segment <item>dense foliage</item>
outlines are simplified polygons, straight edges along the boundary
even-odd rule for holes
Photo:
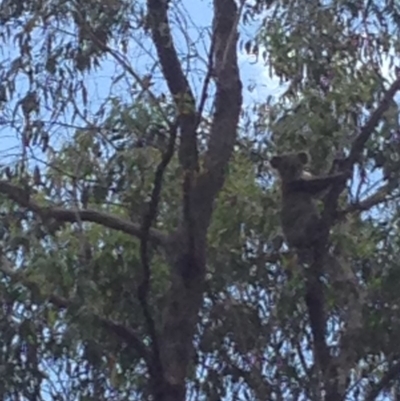
[[[400,87],[399,37],[400,2],[371,0],[275,0],[237,1],[115,0],[2,0],[0,4],[2,54],[0,78],[1,125],[0,234],[0,399],[5,400],[208,400],[396,400],[400,398],[400,344],[397,337],[400,326],[400,239],[399,230],[400,132],[396,94]],[[321,252],[335,254],[346,274],[333,274],[318,260],[307,270],[300,267],[294,254],[282,244],[279,216],[280,200],[279,185],[268,163],[273,154],[306,149],[313,159],[309,170],[316,175],[340,170],[350,175],[346,183],[335,186],[319,200],[326,246]],[[241,101],[249,89],[239,79],[251,62],[239,63],[238,58],[256,59],[261,76],[266,71],[281,83],[281,96],[260,97],[255,104]]]

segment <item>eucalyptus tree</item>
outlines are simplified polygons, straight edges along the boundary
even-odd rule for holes
[[[374,400],[385,392],[397,397],[399,297],[397,289],[399,143],[397,93],[398,6],[391,2],[248,1],[218,0],[212,2],[98,0],[94,1],[30,1],[1,1],[3,55],[0,90],[3,156],[0,185],[1,315],[0,394],[4,400],[89,400],[94,399],[215,400],[219,399]],[[268,163],[272,154],[306,149],[312,156],[311,172],[317,175],[334,171],[345,172],[349,179],[334,186],[318,201],[323,223],[322,244],[308,270],[299,265],[293,252],[285,247],[279,230],[280,191]],[[283,95],[243,108],[238,52],[246,52],[282,82]],[[329,270],[322,261],[328,252],[340,260],[338,271]],[[198,10],[211,18],[204,26]]]

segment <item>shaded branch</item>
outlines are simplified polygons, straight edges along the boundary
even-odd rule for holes
[[[214,72],[214,67],[213,62],[215,47],[215,39],[214,34],[211,37],[211,43],[208,56],[207,63],[207,70],[206,74],[202,88],[197,114],[197,118],[196,127],[197,128],[201,120],[206,101],[208,97],[208,90],[211,79]]]
[[[400,89],[400,76],[390,87],[377,107],[361,130],[359,135],[357,136],[352,144],[349,156],[345,159],[340,167],[340,171],[344,173],[347,177],[352,173],[354,166],[358,161],[360,156],[364,149],[365,145],[379,123],[382,116],[388,109],[395,95]],[[325,199],[323,216],[322,217],[327,226],[325,231],[328,232],[336,216],[337,204],[340,193],[345,189],[347,179],[342,182],[334,185]]]
[[[312,335],[316,362],[318,367],[323,373],[325,383],[330,383],[330,379],[335,376],[333,363],[326,340],[326,326],[325,301],[323,283],[321,280],[323,265],[323,250],[318,249],[310,266],[305,272],[306,279],[305,282],[305,302],[309,317],[310,327]],[[327,391],[327,400],[336,400],[336,389],[335,387],[336,379],[331,382],[330,388]]]
[[[313,332],[317,355],[320,361],[321,367],[325,372],[326,378],[331,384],[327,394],[327,399],[336,400],[338,396],[337,379],[337,369],[334,369],[325,337],[326,325],[326,319],[324,313],[324,305],[325,301],[321,279],[323,262],[329,238],[329,232],[335,220],[339,217],[338,208],[338,200],[340,195],[345,188],[347,180],[353,172],[354,166],[358,161],[368,140],[376,128],[383,114],[388,109],[393,98],[400,88],[400,76],[391,86],[386,93],[376,109],[371,115],[352,144],[349,155],[339,166],[339,172],[343,172],[343,180],[335,184],[324,199],[324,209],[321,218],[321,225],[320,229],[321,235],[319,243],[315,248],[316,255],[307,276],[307,282],[306,301],[309,312],[311,328]]]
[[[236,50],[238,34],[237,29],[237,8],[234,0],[214,0],[214,26],[213,31],[216,45],[214,55],[216,64],[220,66],[219,74],[216,81],[215,109],[204,167],[198,174],[194,163],[181,162],[183,167],[189,165],[190,169],[184,169],[184,223],[178,228],[168,253],[169,259],[172,266],[171,277],[171,286],[163,316],[162,331],[161,337],[163,342],[162,351],[166,379],[173,389],[168,400],[185,400],[185,383],[193,349],[193,337],[195,333],[199,309],[202,304],[205,279],[206,265],[207,231],[211,220],[215,198],[223,186],[229,159],[232,154],[236,137],[242,99],[242,85],[240,80]],[[195,123],[192,127],[181,123],[181,150],[185,135],[195,135]],[[160,1],[147,0],[152,7],[152,14],[159,12],[157,8],[163,8]],[[189,122],[191,117],[179,116]],[[157,41],[157,34],[153,32],[154,41]],[[153,30],[158,26],[153,22]],[[221,62],[226,54],[225,62]]]
[[[240,16],[235,2],[231,0],[214,1],[215,14],[213,23],[214,51],[214,60],[216,75],[216,83],[215,108],[208,145],[208,149],[205,159],[205,169],[210,175],[209,182],[213,181],[215,188],[212,192],[214,197],[218,190],[222,187],[223,180],[225,175],[225,169],[231,156],[236,138],[238,122],[242,103],[242,87],[237,60],[237,51],[236,46],[238,37],[237,26]]]
[[[237,26],[239,19],[238,9],[234,0],[214,0],[213,39],[213,57],[216,76],[215,84],[216,88],[215,99],[215,105],[208,143],[208,148],[204,158],[204,168],[196,179],[195,186],[192,181],[186,180],[184,186],[184,190],[187,198],[186,202],[189,206],[185,212],[185,219],[190,228],[194,227],[205,236],[209,225],[216,196],[223,186],[229,160],[232,154],[237,135],[237,129],[242,103],[242,89],[237,58],[237,43],[238,35]]]
[[[383,115],[388,109],[395,95],[400,89],[400,76],[395,81],[390,87],[385,94],[378,107],[372,114],[367,122],[361,130],[359,135],[355,139],[351,148],[350,153],[346,161],[346,169],[352,168],[359,158],[363,150],[366,143],[374,131]]]
[[[399,379],[400,375],[400,362],[397,362],[384,373],[380,381],[374,385],[372,387],[365,397],[364,401],[374,401],[379,396],[380,392],[388,388],[392,381],[396,379]]]
[[[347,214],[356,212],[360,213],[368,210],[375,206],[380,205],[378,204],[384,203],[397,198],[400,197],[400,195],[396,196],[388,196],[389,194],[390,186],[387,184],[378,189],[375,193],[361,201],[350,205],[345,209],[339,212],[339,218]]]
[[[152,0],[147,0],[148,12],[148,18],[153,40],[161,66],[162,71],[169,89],[173,97],[178,110],[181,132],[179,150],[179,159],[183,169],[191,172],[198,169],[198,155],[196,129],[197,122],[195,100],[194,96],[183,70],[176,51],[171,31],[170,23],[168,17],[168,1]]]
[[[183,70],[176,51],[171,31],[170,23],[168,17],[168,1],[152,0],[147,0],[148,12],[148,18],[153,40],[161,66],[162,71],[168,87],[177,108],[180,128],[180,139],[178,151],[178,157],[183,170],[183,224],[186,231],[190,255],[194,255],[195,243],[195,235],[194,233],[196,221],[194,214],[194,208],[192,204],[192,194],[196,173],[199,169],[198,158],[197,135],[196,131],[198,120],[197,116],[194,96]]]
[[[43,294],[38,284],[31,279],[27,278],[25,274],[13,268],[9,260],[4,255],[0,255],[0,271],[12,280],[23,285],[31,291],[38,292],[42,297],[46,299],[52,304],[61,310],[69,307],[72,303],[72,301],[60,296],[53,294]],[[143,359],[148,363],[148,353],[146,348],[133,330],[120,323],[110,319],[91,313],[91,317],[98,321],[101,325],[116,335],[121,339],[134,348]]]
[[[141,239],[143,235],[140,225],[128,221],[115,215],[102,211],[92,209],[76,210],[67,209],[55,206],[42,206],[33,200],[25,190],[4,180],[0,180],[0,192],[19,205],[35,213],[44,219],[53,218],[58,221],[63,222],[77,222],[78,218],[84,221],[91,222],[126,233]],[[159,231],[154,229],[150,229],[148,235],[149,240],[155,245],[166,245],[168,239],[166,235]]]
[[[153,351],[153,358],[154,368],[163,378],[163,370],[158,337],[155,323],[150,311],[147,299],[151,283],[151,273],[149,253],[148,247],[150,230],[152,224],[156,218],[161,194],[164,172],[171,160],[174,152],[177,130],[177,125],[170,130],[170,137],[167,149],[163,156],[161,161],[157,167],[154,180],[153,189],[146,213],[144,215],[141,230],[142,233],[140,247],[140,253],[143,270],[143,278],[138,288],[138,296],[149,332],[152,343]]]

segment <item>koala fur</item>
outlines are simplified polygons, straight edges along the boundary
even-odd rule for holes
[[[321,177],[315,177],[303,170],[309,159],[309,155],[304,151],[295,153],[286,153],[273,157],[270,162],[271,166],[278,171],[281,181],[282,204],[281,211],[281,223],[283,232],[288,246],[299,250],[312,247],[320,237],[320,218],[315,203],[315,199],[320,193],[339,180],[343,180],[343,174],[338,174]]]

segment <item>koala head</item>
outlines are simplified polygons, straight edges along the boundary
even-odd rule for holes
[[[303,151],[295,153],[287,153],[275,156],[271,159],[270,163],[273,168],[277,170],[283,182],[285,182],[298,179],[303,178],[304,172],[303,170],[305,165],[309,162],[309,157],[307,153]]]

